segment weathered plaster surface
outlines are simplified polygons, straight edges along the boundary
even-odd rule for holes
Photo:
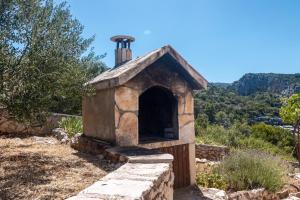
[[[136,115],[136,114],[130,112],[126,112],[122,114],[119,120],[119,124],[116,130],[116,143],[121,146],[132,146],[137,144],[138,138],[137,132],[138,130],[138,119]]]
[[[92,96],[88,96],[84,97],[83,102],[83,131],[85,135],[93,137],[114,143],[115,141],[115,128],[114,121],[115,117],[114,108],[114,93],[115,93],[114,89],[108,89],[96,91],[96,94]]]

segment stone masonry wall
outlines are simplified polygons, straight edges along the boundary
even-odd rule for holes
[[[69,198],[69,200],[74,200],[91,199],[95,200],[110,199],[119,200],[123,199],[130,200],[153,200],[158,199],[173,200],[173,174],[171,169],[170,164],[164,163],[147,164],[141,163],[127,163],[120,168],[101,179],[82,191],[77,195],[73,197]]]
[[[205,159],[214,161],[218,161],[222,159],[223,159],[223,157],[229,154],[229,148],[225,146],[220,146],[201,144],[196,144],[195,146],[196,158]]]
[[[70,200],[77,200],[90,199],[97,200],[110,199],[119,200],[123,199],[130,200],[153,200],[158,199],[173,200],[173,190],[174,176],[172,166],[173,156],[169,154],[165,154],[157,151],[138,147],[117,147],[111,148],[107,145],[99,142],[95,139],[83,136],[79,141],[78,145],[74,147],[79,150],[92,153],[101,153],[107,158],[114,160],[112,161],[127,162],[116,170],[112,172],[103,178],[69,199]],[[95,149],[99,149],[96,152]],[[94,148],[89,148],[91,146]]]
[[[70,117],[71,115],[53,113],[50,117],[47,118],[47,122],[44,126],[38,125],[33,127],[16,121],[11,118],[8,114],[6,110],[2,108],[0,108],[0,134],[11,134],[9,133],[18,134],[22,134],[39,135],[43,135],[51,133],[52,129],[58,127],[58,123],[61,119],[63,117]]]
[[[143,71],[125,84],[116,88],[115,91],[115,118],[116,140],[116,144],[123,146],[127,146],[138,145],[138,106],[139,96],[148,89],[154,86],[161,86],[171,91],[178,100],[178,116],[179,138],[176,144],[181,144],[194,143],[195,139],[194,132],[194,121],[193,98],[192,91],[184,78],[170,66],[166,65],[162,63],[156,62]]]

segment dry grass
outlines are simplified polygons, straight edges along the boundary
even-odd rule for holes
[[[43,138],[30,137],[25,139],[13,138],[0,138],[0,200],[19,199],[64,199],[74,195],[83,189],[107,174],[107,172],[114,169],[114,166],[107,161],[98,159],[96,156],[80,153],[73,149],[68,145],[58,144],[54,138],[47,137]]]

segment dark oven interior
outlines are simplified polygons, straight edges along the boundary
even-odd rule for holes
[[[159,86],[155,86],[150,88],[140,95],[139,100],[139,111],[138,115],[139,127],[139,143],[146,143],[165,140],[171,140],[178,139],[178,101],[171,91],[165,88]]]

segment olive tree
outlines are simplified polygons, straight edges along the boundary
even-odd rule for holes
[[[81,103],[81,96],[84,89],[83,85],[86,81],[104,70],[106,67],[101,61],[102,56],[98,56],[89,49],[94,37],[86,38],[82,37],[83,27],[78,20],[74,19],[65,3],[55,5],[53,0],[0,0],[0,7],[0,106],[4,106],[12,116],[19,120],[34,121],[43,119],[46,114],[51,111],[64,112],[72,114],[80,113]]]
[[[285,123],[290,124],[293,126],[293,133],[295,140],[296,138],[296,133],[297,135],[297,142],[294,144],[299,146],[300,136],[299,126],[300,124],[300,93],[296,93],[298,94],[293,94],[291,97],[287,98],[283,98],[282,101],[283,104],[281,108],[280,109],[280,116]],[[299,163],[300,161],[300,153],[299,149],[297,149],[298,157]]]

